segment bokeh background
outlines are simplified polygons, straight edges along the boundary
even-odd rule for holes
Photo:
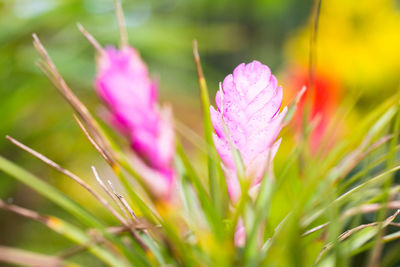
[[[35,64],[38,57],[32,45],[31,33],[37,33],[71,88],[95,114],[101,107],[92,87],[95,71],[94,50],[75,26],[78,21],[104,45],[118,45],[119,35],[112,0],[0,0],[0,154],[8,157],[67,193],[72,198],[89,207],[101,217],[108,219],[101,209],[89,196],[67,179],[13,146],[3,138],[9,135],[36,149],[62,165],[78,173],[88,181],[93,182],[90,166],[94,164],[102,168],[104,164],[74,122],[71,109]],[[159,82],[162,102],[172,103],[175,118],[201,134],[201,114],[196,74],[192,57],[192,41],[197,38],[204,70],[212,96],[217,89],[219,82],[240,63],[256,59],[270,66],[283,86],[286,102],[307,82],[310,47],[310,24],[313,5],[312,0],[132,0],[123,2],[127,22],[130,44],[137,48],[148,65],[152,76]],[[399,89],[400,57],[400,0],[323,0],[315,49],[315,91],[309,95],[313,102],[311,116],[322,115],[316,131],[314,149],[318,146],[320,133],[325,131],[327,122],[346,99],[350,97],[358,99],[355,109],[338,128],[339,133],[349,133],[359,117]],[[0,244],[18,247],[46,253],[55,253],[70,243],[38,224],[0,210]],[[29,189],[0,173],[0,198],[39,211],[63,216],[59,211]],[[81,261],[93,264],[92,259],[83,255]],[[290,130],[282,134],[291,135]],[[277,161],[285,155],[278,155]]]

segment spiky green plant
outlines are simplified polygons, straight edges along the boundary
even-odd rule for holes
[[[396,159],[400,122],[400,98],[398,94],[376,107],[359,122],[345,139],[337,141],[334,147],[322,152],[309,153],[309,134],[315,125],[313,121],[305,123],[301,140],[285,157],[285,161],[275,168],[275,179],[265,167],[257,195],[250,196],[244,170],[240,152],[231,145],[237,175],[241,181],[241,196],[233,204],[229,198],[220,159],[214,145],[212,134],[213,130],[209,109],[210,103],[205,79],[202,71],[196,41],[194,45],[194,58],[198,74],[203,112],[204,140],[180,124],[176,126],[189,141],[195,140],[197,146],[201,146],[207,159],[206,174],[198,173],[180,140],[176,138],[176,154],[174,160],[174,170],[176,174],[176,189],[173,201],[155,197],[143,179],[143,174],[131,160],[132,155],[125,152],[74,94],[60,74],[36,35],[34,35],[34,44],[42,60],[39,66],[73,108],[76,121],[89,141],[112,168],[125,193],[119,192],[92,167],[93,173],[104,194],[98,192],[85,180],[11,137],[6,137],[9,141],[78,183],[102,204],[104,208],[115,217],[115,224],[109,225],[86,208],[79,205],[65,194],[9,160],[0,156],[0,170],[26,185],[71,215],[71,221],[46,215],[1,201],[0,208],[10,211],[43,224],[50,229],[74,242],[77,246],[51,256],[41,255],[14,248],[0,246],[0,261],[37,266],[80,266],[69,258],[80,253],[90,253],[107,265],[118,266],[351,266],[354,257],[368,251],[367,261],[369,266],[394,266],[400,257],[400,247],[395,243],[386,249],[382,258],[384,245],[400,238],[400,231],[389,231],[388,227],[399,227],[395,221],[400,209],[398,198],[400,187],[393,182],[394,174],[400,167]],[[234,245],[235,232],[240,221],[244,222],[246,238],[243,245]],[[289,106],[283,124],[290,123],[303,90]],[[103,47],[79,24],[80,30],[99,52]],[[127,43],[120,6],[116,5],[121,29],[121,43]],[[376,214],[376,221],[365,223],[362,219],[365,213]],[[338,112],[339,121],[346,112]]]

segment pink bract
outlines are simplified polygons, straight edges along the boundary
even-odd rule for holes
[[[165,108],[159,109],[157,101],[157,89],[155,84],[149,77],[147,67],[140,57],[139,53],[133,47],[123,47],[120,51],[112,47],[107,47],[100,56],[98,63],[98,70],[95,85],[96,91],[109,108],[111,115],[111,123],[123,134],[129,138],[132,148],[142,159],[151,170],[158,173],[157,177],[163,177],[164,181],[148,180],[150,187],[158,187],[153,188],[155,192],[168,194],[172,186],[174,178],[174,174],[171,167],[174,154],[174,136],[172,124],[172,115],[169,108]]]
[[[243,63],[237,66],[234,71],[225,78],[222,84],[222,88],[217,93],[215,99],[217,111],[211,105],[210,110],[212,123],[215,131],[214,138],[214,143],[223,163],[229,194],[232,201],[235,202],[240,198],[241,191],[229,142],[240,152],[245,167],[246,177],[252,181],[252,188],[256,188],[266,170],[267,165],[273,165],[271,163],[279,147],[281,140],[276,141],[282,127],[282,122],[287,110],[286,106],[280,114],[279,112],[282,102],[282,87],[278,85],[277,79],[272,75],[268,66],[264,65],[258,61],[254,61],[246,65]],[[229,140],[226,135],[223,127],[224,123],[229,134]],[[267,163],[269,157],[270,163]]]

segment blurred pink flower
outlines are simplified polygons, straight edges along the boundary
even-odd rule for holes
[[[246,240],[246,231],[243,222],[244,221],[240,218],[238,221],[235,232],[234,241],[235,245],[238,247],[244,247]]]
[[[174,136],[172,124],[172,115],[169,108],[158,109],[157,100],[157,89],[154,83],[149,77],[148,71],[146,66],[135,49],[131,47],[123,47],[120,51],[112,47],[108,47],[100,57],[98,63],[98,68],[95,86],[98,94],[107,105],[111,113],[111,122],[119,131],[130,139],[133,150],[137,153],[150,169],[148,173],[155,170],[159,175],[155,175],[154,181],[150,179],[147,179],[152,190],[162,195],[169,194],[174,180],[174,174],[171,167],[174,154]],[[158,177],[162,177],[161,181]]]
[[[229,193],[231,200],[235,203],[239,198],[241,194],[240,184],[236,174],[236,170],[229,142],[240,152],[245,168],[245,172],[246,178],[251,179],[251,186],[250,191],[256,191],[264,172],[272,170],[266,170],[267,165],[273,165],[271,163],[279,147],[281,140],[275,141],[279,134],[282,127],[282,122],[287,110],[286,106],[280,114],[279,112],[282,102],[282,87],[278,86],[277,79],[271,73],[270,68],[257,61],[254,61],[246,65],[243,63],[236,67],[232,74],[229,74],[223,81],[222,88],[217,93],[215,99],[217,111],[211,105],[210,110],[212,123],[215,130],[214,139],[214,143],[223,163]],[[230,136],[228,140],[223,128],[224,123]],[[271,160],[267,163],[268,158]]]

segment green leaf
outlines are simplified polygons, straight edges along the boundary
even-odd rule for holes
[[[89,226],[96,226],[103,225],[94,216],[89,213],[84,209],[69,198],[63,194],[55,188],[33,175],[12,162],[0,156],[0,170],[1,170],[21,182],[28,186],[34,190],[59,206],[64,209]]]
[[[194,40],[193,47],[194,58],[198,75],[198,79],[200,90],[200,96],[202,105],[203,117],[204,134],[207,145],[208,144],[207,148],[208,152],[208,166],[209,182],[211,197],[216,208],[221,217],[224,212],[224,202],[227,198],[227,189],[222,170],[220,165],[221,163],[215,149],[212,134],[214,130],[211,122],[210,111],[209,112],[210,104],[208,90],[206,82],[201,65],[200,60],[199,54],[197,50],[197,42]]]
[[[132,262],[137,262],[137,258],[133,257],[132,252],[128,251],[124,244],[114,236],[105,231],[105,225],[95,217],[83,208],[52,186],[46,183],[32,174],[23,169],[12,162],[0,156],[0,170],[1,170],[14,178],[28,186],[57,205],[70,213],[86,225],[92,227],[96,228],[106,237],[114,242]]]

